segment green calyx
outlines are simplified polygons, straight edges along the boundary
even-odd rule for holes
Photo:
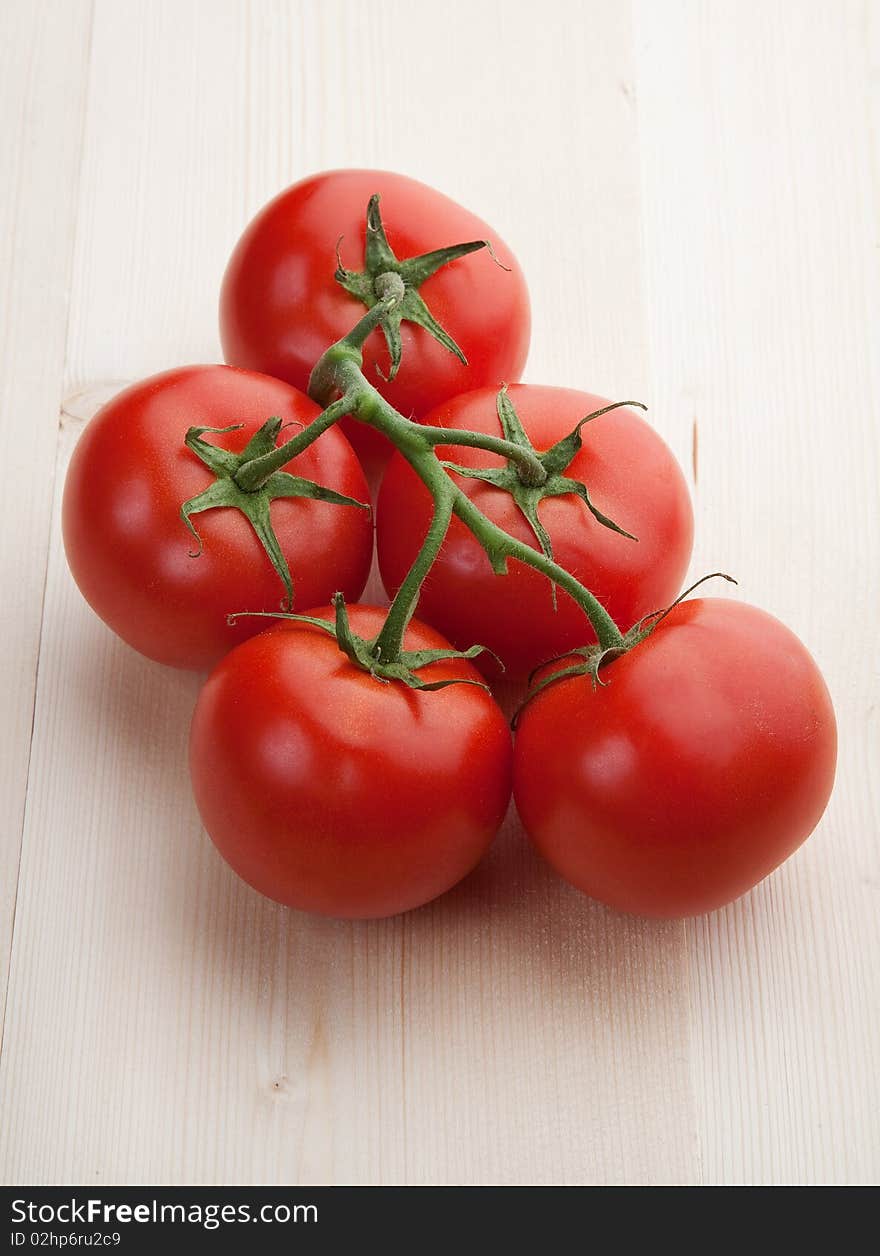
[[[723,572],[713,572],[702,577],[683,592],[668,606],[642,617],[623,637],[619,645],[609,648],[604,648],[596,644],[576,648],[539,665],[529,677],[529,690],[522,704],[516,712],[512,723],[515,728],[526,706],[543,690],[566,679],[584,676],[589,678],[593,688],[607,684],[602,678],[599,670],[605,665],[629,652],[650,636],[662,621],[699,586],[710,579],[717,578],[736,584],[735,578]],[[566,667],[555,670],[533,683],[536,676],[547,668],[568,659],[576,660]]]
[[[275,452],[282,425],[281,418],[271,417],[254,435],[241,453],[234,453],[206,442],[203,438],[205,433],[221,434],[242,429],[243,423],[224,427],[191,427],[186,434],[185,444],[217,477],[203,492],[183,503],[180,510],[181,518],[199,545],[191,556],[198,557],[203,543],[190,517],[205,510],[224,507],[235,507],[246,516],[284,587],[283,609],[288,610],[293,606],[293,583],[287,560],[280,546],[271,521],[270,503],[277,498],[305,498],[370,510],[368,505],[304,478],[279,470],[258,477],[251,488],[253,477],[243,473],[243,469]],[[240,479],[249,485],[242,488]]]
[[[341,262],[337,245],[337,266],[335,277],[342,287],[369,308],[392,297],[394,303],[380,321],[387,345],[391,364],[388,380],[393,380],[399,370],[402,354],[401,323],[407,320],[423,328],[465,365],[467,360],[462,350],[431,313],[418,291],[424,281],[444,266],[466,255],[485,247],[491,248],[487,240],[479,240],[455,245],[403,260],[397,258],[388,242],[379,208],[379,195],[373,195],[368,204],[366,222],[365,268],[359,272],[346,270]]]
[[[593,687],[606,685],[600,675],[600,668],[627,653],[650,634],[654,626],[646,627],[640,624],[625,634],[619,646],[604,648],[596,644],[575,648],[540,665],[529,677],[529,688],[525,698],[513,717],[512,726],[516,727],[523,711],[534,698],[545,689],[565,679],[588,676]],[[535,675],[567,659],[577,660],[566,667],[556,669],[535,682]]]
[[[638,539],[602,512],[594,503],[585,484],[563,474],[583,446],[581,429],[594,419],[622,406],[635,405],[647,408],[636,402],[619,402],[608,405],[580,420],[571,433],[543,453],[535,450],[521,423],[505,387],[497,395],[497,411],[505,439],[531,456],[529,461],[509,458],[504,466],[478,470],[444,460],[442,466],[455,474],[484,481],[510,493],[530,527],[543,554],[549,559],[553,558],[552,542],[539,516],[538,507],[545,498],[573,494],[580,498],[599,524],[631,540]],[[556,585],[551,584],[553,601],[556,606]],[[455,433],[450,431],[450,444],[455,444]]]
[[[242,614],[306,623],[318,628],[334,638],[343,654],[357,667],[383,683],[400,682],[413,690],[436,691],[454,684],[468,684],[488,690],[488,686],[482,682],[463,678],[453,678],[430,682],[418,677],[417,672],[430,664],[449,659],[472,659],[485,651],[485,647],[476,645],[465,651],[451,649],[428,649],[417,651],[399,650],[394,657],[386,661],[381,657],[380,636],[370,639],[362,638],[352,631],[343,594],[337,592],[331,600],[336,614],[333,621],[300,614],[271,614],[242,612]],[[234,623],[242,615],[235,614],[228,616],[229,623]]]
[[[393,296],[365,313],[350,333],[326,351],[312,372],[308,391],[315,401],[327,406],[321,421],[331,418],[335,406],[382,431],[402,454],[431,493],[434,508],[431,524],[422,546],[395,597],[380,639],[383,658],[391,659],[401,647],[405,625],[415,605],[420,588],[440,550],[451,516],[457,516],[485,551],[496,574],[505,574],[511,557],[535,569],[568,593],[588,618],[598,642],[607,649],[621,646],[622,635],[601,602],[578,580],[539,549],[508,534],[485,515],[460,487],[435,453],[436,447],[461,446],[482,448],[512,462],[529,482],[546,480],[548,472],[533,449],[484,433],[419,424],[398,414],[363,376],[361,351],[364,342],[394,304]],[[578,433],[566,440],[580,440]]]

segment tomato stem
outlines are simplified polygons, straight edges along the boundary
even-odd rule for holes
[[[384,625],[377,639],[375,649],[379,659],[395,661],[402,650],[405,631],[416,605],[421,587],[438,554],[449,527],[453,512],[454,494],[444,487],[434,498],[434,511],[428,532],[417,556],[394,598]]]
[[[284,444],[245,462],[238,468],[233,477],[238,487],[245,492],[254,492],[262,488],[272,475],[308,447],[325,431],[354,408],[355,400],[353,396],[343,395],[323,411],[321,415],[296,436]]]
[[[525,482],[531,485],[542,485],[547,479],[547,471],[535,453],[506,439],[475,431],[419,425],[422,432],[432,446],[449,446],[476,447],[501,455],[514,463]]]
[[[467,359],[460,347],[432,314],[419,293],[420,286],[441,268],[485,246],[495,258],[488,240],[474,240],[404,259],[398,259],[389,244],[381,217],[378,194],[370,198],[366,218],[365,269],[359,272],[348,271],[342,263],[337,242],[337,264],[335,279],[346,291],[372,309],[378,304],[385,306],[378,323],[385,338],[390,360],[389,381],[394,379],[400,367],[403,350],[401,324],[405,321],[418,325],[466,366]]]
[[[481,433],[424,427],[398,413],[366,379],[363,373],[361,347],[370,331],[381,321],[378,304],[359,322],[355,329],[322,356],[311,375],[309,394],[322,405],[336,392],[347,407],[339,411],[380,431],[396,446],[431,493],[435,511],[424,543],[394,599],[385,625],[376,641],[377,656],[387,663],[399,658],[406,626],[414,611],[422,583],[438,555],[453,515],[457,516],[480,542],[497,574],[505,573],[508,559],[513,558],[541,572],[572,597],[588,617],[602,651],[623,649],[624,637],[607,611],[590,591],[549,556],[514,538],[490,520],[456,484],[436,455],[435,444],[460,444],[489,450],[528,468],[529,473],[545,472],[536,455],[513,442]],[[323,415],[328,417],[334,406],[330,405]]]
[[[422,584],[438,555],[454,515],[460,519],[482,545],[496,574],[506,573],[508,559],[514,558],[542,573],[571,596],[588,617],[602,651],[623,649],[624,637],[606,610],[590,591],[546,553],[512,537],[484,514],[450,476],[448,466],[437,457],[436,446],[458,446],[479,448],[507,459],[524,484],[538,487],[548,480],[548,472],[540,455],[506,428],[504,437],[473,431],[421,425],[397,412],[364,377],[362,348],[369,335],[382,325],[402,299],[398,285],[388,284],[389,291],[369,309],[348,335],[327,349],[313,369],[308,393],[325,408],[313,422],[285,443],[244,458],[231,473],[232,487],[243,498],[261,493],[279,471],[346,414],[382,432],[403,455],[430,492],[434,509],[431,523],[420,550],[392,602],[386,621],[373,646],[374,659],[383,666],[396,665],[402,657],[405,631],[415,609]]]

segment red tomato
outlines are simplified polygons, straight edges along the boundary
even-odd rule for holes
[[[485,249],[443,266],[418,289],[433,316],[453,338],[467,358],[467,366],[415,322],[402,323],[402,361],[396,379],[385,383],[391,363],[382,331],[374,331],[364,346],[365,377],[405,416],[421,416],[439,403],[467,389],[519,379],[528,350],[530,323],[527,289],[520,267],[506,245],[485,222],[428,186],[397,174],[368,170],[337,170],[308,177],[279,194],[255,216],[236,246],[224,277],[219,310],[223,351],[227,362],[275,375],[306,391],[311,370],[327,347],[349,332],[367,308],[336,281],[335,245],[341,236],[340,256],[347,270],[360,271],[364,268],[367,205],[373,193],[381,194],[380,211],[390,245],[399,260],[467,241],[487,239],[509,272],[500,268]],[[378,434],[352,422],[345,429],[357,449],[376,455]]]
[[[169,371],[132,386],[113,398],[88,424],[75,449],[66,480],[63,507],[64,541],[70,568],[83,594],[100,617],[134,648],[158,662],[206,670],[231,647],[266,627],[266,620],[243,618],[230,628],[225,617],[235,611],[278,611],[284,598],[284,588],[246,517],[235,508],[212,509],[192,517],[204,546],[198,558],[190,556],[197,544],[179,516],[182,503],[206,489],[216,476],[183,444],[188,427],[243,424],[239,431],[205,437],[210,443],[238,453],[266,420],[277,415],[287,424],[308,425],[320,411],[306,396],[277,380],[224,366],[192,366]],[[270,517],[292,573],[296,607],[311,605],[340,590],[353,599],[363,590],[371,561],[372,525],[369,510],[298,498],[273,500]],[[363,472],[346,438],[331,428],[287,469],[365,503],[369,500]],[[297,427],[286,427],[280,439],[290,438]]]
[[[380,917],[415,908],[449,889],[478,863],[503,819],[510,794],[511,737],[502,712],[485,689],[459,684],[431,692],[416,692],[397,682],[383,683],[349,662],[329,635],[309,625],[286,620],[227,654],[208,680],[195,707],[189,758],[195,797],[208,833],[234,870],[261,893],[300,910],[341,917]],[[379,632],[385,611],[352,605],[350,615],[353,631],[368,638]],[[468,662],[457,660],[433,664],[419,673],[427,680],[479,676]],[[442,648],[447,644],[434,631],[413,620],[407,632],[406,649]],[[334,614],[327,608],[309,613],[332,620]]]
[[[644,615],[670,603],[679,590],[691,556],[693,521],[688,489],[676,460],[656,431],[635,413],[625,409],[608,413],[582,428],[583,447],[564,474],[585,483],[596,506],[639,540],[635,541],[601,526],[575,494],[544,499],[537,511],[551,539],[554,559],[597,596],[621,628],[626,629]],[[417,613],[461,648],[480,643],[495,652],[514,676],[541,662],[595,639],[585,615],[568,595],[558,590],[555,610],[549,579],[517,561],[510,561],[507,575],[495,575],[483,549],[464,524],[454,518],[437,561],[423,585]],[[399,453],[388,466],[377,502],[377,543],[381,577],[390,594],[398,589],[427,531],[433,509],[429,492]],[[607,404],[602,398],[572,390],[523,384],[512,386],[507,393],[534,448],[543,452],[570,433],[579,419]],[[493,388],[457,397],[426,417],[429,424],[502,435]],[[478,480],[455,476],[456,482],[491,520],[516,538],[538,549],[534,533],[509,493]],[[496,467],[502,460],[481,450],[449,446],[438,450],[440,456],[468,467]],[[479,664],[493,675],[488,655]]]
[[[551,684],[524,709],[515,742],[514,793],[521,820],[538,849],[564,878],[587,894],[623,911],[654,917],[687,917],[716,909],[743,894],[771,872],[803,842],[819,821],[832,790],[836,758],[836,724],[830,697],[814,661],[790,630],[767,614],[748,605],[720,599],[697,599],[679,604],[648,638],[600,672],[605,684],[594,688],[585,676]]]

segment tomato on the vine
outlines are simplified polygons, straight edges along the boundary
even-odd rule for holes
[[[581,676],[557,680],[535,696],[522,713],[515,744],[514,795],[522,822],[537,848],[564,878],[590,896],[623,911],[646,916],[677,917],[706,913],[736,899],[769,874],[807,838],[823,814],[833,785],[837,741],[835,717],[827,688],[813,659],[796,636],[776,619],[752,606],[722,599],[696,599],[678,604],[644,641],[600,670],[601,685]]]
[[[321,411],[308,397],[279,380],[226,366],[191,366],[164,372],[125,389],[100,410],[83,431],[68,469],[63,502],[63,540],[73,576],[93,610],[124,640],[151,659],[176,666],[206,670],[230,648],[267,626],[263,618],[242,618],[230,627],[227,614],[242,611],[277,612],[285,600],[285,589],[249,520],[236,508],[207,509],[193,518],[202,546],[181,520],[181,505],[205,491],[215,477],[184,441],[189,427],[223,428],[241,424],[239,430],[208,434],[206,445],[240,453],[270,417],[281,419],[286,436],[309,424]],[[271,524],[291,571],[295,609],[325,600],[338,590],[355,599],[364,587],[371,562],[373,529],[369,509],[303,497],[280,497],[270,503]],[[370,500],[360,464],[342,433],[330,429],[296,458],[289,471],[364,504]]]
[[[401,683],[384,683],[349,661],[326,632],[303,622],[283,621],[229,653],[210,676],[196,705],[191,732],[190,763],[195,797],[209,836],[236,872],[261,893],[290,906],[315,913],[352,918],[387,916],[415,908],[449,889],[477,864],[501,824],[510,795],[511,735],[500,709],[484,687],[458,683],[434,692],[416,691]],[[429,664],[418,675],[426,684],[456,678],[475,681],[479,675],[467,660],[453,659]],[[372,638],[384,623],[384,610],[355,605],[348,609],[353,631]],[[448,645],[434,630],[412,620],[403,643],[407,650],[438,649]],[[331,620],[334,612],[327,608],[309,614]]]
[[[566,477],[585,483],[593,503],[637,540],[603,526],[574,492],[546,498],[538,504],[538,516],[549,535],[555,560],[595,594],[623,630],[645,615],[670,603],[679,590],[691,556],[693,518],[686,482],[673,454],[653,428],[630,409],[618,409],[583,427],[583,444],[565,470]],[[417,613],[461,648],[480,643],[498,655],[510,673],[519,674],[552,657],[596,639],[583,612],[565,592],[555,591],[547,577],[512,559],[506,575],[496,575],[477,539],[461,521],[454,517],[437,560],[422,587]],[[388,465],[377,501],[377,546],[381,576],[389,594],[397,590],[417,553],[433,515],[431,494],[399,452]],[[601,398],[574,390],[525,384],[510,386],[507,395],[536,451],[545,451],[570,434],[579,420],[608,404]],[[425,423],[451,429],[470,429],[496,436],[502,435],[495,389],[482,389],[455,398],[425,417]],[[498,486],[452,473],[457,484],[494,523],[516,538],[538,549],[536,535],[512,496]],[[451,444],[437,449],[439,456],[473,470],[499,465],[498,455]]]
[[[486,247],[438,268],[417,289],[429,314],[452,339],[466,363],[425,326],[406,319],[399,327],[403,357],[395,375],[385,335],[377,329],[364,346],[364,369],[368,380],[404,415],[421,416],[441,402],[465,390],[518,379],[526,359],[530,329],[529,302],[524,278],[514,255],[486,223],[439,192],[413,179],[383,171],[343,169],[310,176],[280,193],[251,221],[234,249],[223,280],[220,305],[221,338],[226,362],[275,375],[306,391],[312,367],[329,345],[348,333],[367,305],[335,278],[337,242],[341,269],[354,279],[364,269],[368,202],[376,193],[389,246],[399,262],[464,242],[489,240],[499,266]],[[344,428],[358,450],[373,455],[388,443],[368,429],[346,422]]]

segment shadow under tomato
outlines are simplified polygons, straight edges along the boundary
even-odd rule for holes
[[[71,706],[101,737],[91,749],[106,795],[95,831],[81,837],[101,844],[96,906],[108,948],[121,947],[124,953],[95,972],[111,999],[124,1000],[132,969],[139,973],[140,1009],[127,1032],[158,1036],[153,1044],[174,1076],[186,1074],[175,1053],[209,1051],[236,1066],[230,1101],[258,1105],[266,1121],[266,1165],[253,1167],[266,1183],[290,1157],[273,1160],[271,1151],[296,1131],[300,1180],[333,1180],[335,1155],[329,1129],[360,1131],[352,1112],[367,1085],[381,1085],[382,1122],[401,1134],[407,1119],[406,1076],[444,1077],[438,1122],[462,1102],[451,1079],[469,1069],[471,1096],[486,1072],[485,1121],[501,1109],[506,1070],[536,1071],[538,1095],[547,1034],[556,1055],[570,1041],[554,1068],[602,1072],[613,1055],[603,1027],[615,1023],[634,1051],[663,1049],[669,1019],[682,1020],[687,1002],[682,925],[619,916],[565,885],[531,849],[512,807],[496,841],[477,869],[449,892],[418,910],[391,919],[353,922],[311,916],[284,908],[257,894],[230,870],[201,828],[189,788],[186,751],[189,718],[201,680],[142,660],[97,625],[78,639],[79,653],[70,670]],[[208,1094],[194,1099],[193,1128],[215,1129],[216,1099]],[[510,1039],[501,1073],[478,1053],[498,1032]]]

